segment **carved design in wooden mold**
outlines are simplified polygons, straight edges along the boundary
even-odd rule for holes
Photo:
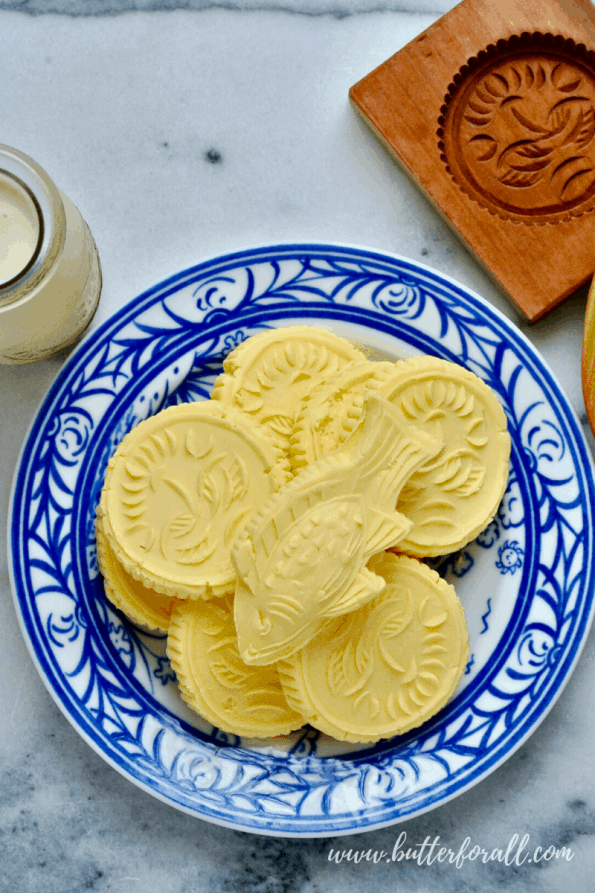
[[[589,212],[595,207],[595,54],[569,39],[536,33],[512,38],[487,48],[463,66],[450,86],[441,111],[438,134],[442,158],[455,182],[473,200],[504,219],[528,225],[554,223]]]

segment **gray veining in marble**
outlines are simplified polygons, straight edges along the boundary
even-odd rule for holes
[[[178,9],[198,11],[213,10],[248,11],[281,11],[307,16],[330,16],[340,18],[353,15],[384,12],[417,14],[429,13],[439,17],[455,5],[448,0],[271,0],[218,0],[142,0],[0,0],[0,9],[13,10],[32,15],[54,13],[72,16],[94,16],[115,15],[135,11],[158,12]]]
[[[396,252],[428,263],[476,290],[512,320],[544,354],[584,421],[579,361],[586,294],[577,295],[532,328],[522,321],[351,110],[346,99],[348,87],[422,31],[452,4],[445,0],[400,3],[369,0],[289,0],[265,5],[261,0],[225,4],[63,0],[0,1],[2,110],[0,140],[34,156],[82,211],[97,241],[104,271],[104,289],[94,327],[145,288],[206,257],[266,241],[331,239]],[[490,777],[449,804],[400,826],[346,838],[300,841],[265,838],[212,826],[178,812],[141,791],[105,763],[69,725],[44,689],[20,634],[9,588],[5,547],[0,550],[0,893],[137,893],[340,893],[407,890],[411,893],[494,893],[505,888],[518,893],[592,893],[595,870],[595,646],[591,633],[575,672],[558,702],[529,740]],[[513,836],[529,834],[531,846],[571,847],[573,860],[517,864],[467,862],[463,865],[328,861],[329,849],[391,851],[402,830],[409,846],[439,836],[442,844],[457,851],[468,835],[480,848],[505,848]],[[4,543],[10,483],[22,441],[38,404],[62,363],[58,358],[32,367],[0,368],[0,538]],[[106,15],[129,9],[140,10],[134,15]]]

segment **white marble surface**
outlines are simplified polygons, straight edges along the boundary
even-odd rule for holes
[[[64,0],[5,0],[0,6],[2,109],[0,140],[34,156],[82,211],[96,238],[103,264],[104,288],[94,327],[148,286],[210,255],[273,240],[331,240],[388,250],[419,259],[472,287],[519,325],[552,365],[578,414],[584,419],[580,380],[580,355],[585,295],[578,295],[531,329],[520,319],[348,107],[347,88],[420,32],[450,6],[448,0],[407,3],[339,2],[230,3],[226,9],[205,2],[171,3]],[[526,744],[487,780],[456,800],[401,826],[335,840],[285,841],[258,837],[207,825],[150,798],[108,767],[71,728],[46,692],[30,660],[18,628],[8,580],[5,545],[0,558],[0,888],[11,893],[78,893],[83,890],[181,893],[255,891],[259,893],[395,890],[465,893],[500,890],[591,893],[595,871],[595,645],[591,634],[576,670],[556,706]],[[411,844],[439,835],[443,844],[457,850],[467,836],[484,848],[506,847],[513,835],[530,834],[531,845],[572,847],[572,861],[516,865],[467,863],[463,866],[328,862],[329,848],[390,850],[402,829]],[[39,402],[60,367],[61,359],[29,367],[0,369],[0,522],[4,544],[10,484],[21,444]],[[101,14],[130,8],[140,10],[121,15]]]

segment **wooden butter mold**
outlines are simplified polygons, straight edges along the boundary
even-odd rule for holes
[[[482,0],[465,0],[350,90],[353,105],[507,295],[517,304],[528,319],[534,322],[592,278],[595,268],[595,10],[588,0],[545,0],[537,5],[525,0],[503,0],[496,5]]]

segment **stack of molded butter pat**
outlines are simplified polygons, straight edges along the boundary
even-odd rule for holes
[[[308,722],[335,738],[364,743],[398,734],[423,723],[449,700],[465,667],[468,650],[464,613],[453,588],[418,559],[456,550],[476,536],[493,518],[506,485],[510,444],[504,413],[493,392],[476,376],[455,364],[427,356],[394,363],[373,363],[343,338],[306,325],[266,331],[247,340],[228,356],[209,401],[172,407],[143,422],[127,435],[110,461],[97,517],[98,556],[108,598],[134,621],[168,632],[168,653],[184,699],[199,714],[225,731],[259,738],[284,734]]]

